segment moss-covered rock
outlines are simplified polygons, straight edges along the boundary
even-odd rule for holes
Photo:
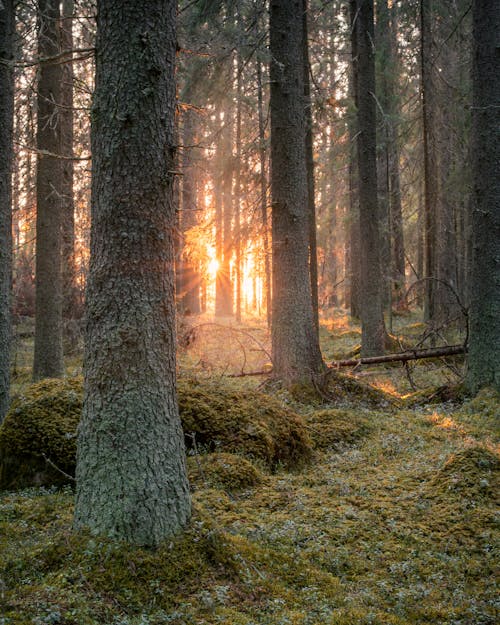
[[[237,491],[253,487],[262,482],[262,476],[259,470],[248,460],[235,454],[225,453],[210,453],[212,454],[188,456],[188,475],[191,486],[195,488],[213,488],[231,491]]]
[[[0,489],[7,489],[50,484],[60,485],[71,481],[67,474],[74,474],[76,451],[76,429],[81,416],[82,394],[82,382],[80,378],[73,379],[47,379],[30,386],[14,400],[8,413],[0,429]]]
[[[272,469],[281,465],[287,468],[298,468],[310,459],[312,450],[310,440],[303,422],[300,417],[271,397],[262,393],[249,391],[240,391],[224,387],[220,381],[187,380],[180,378],[178,385],[179,408],[188,448],[194,446],[193,435],[197,446],[201,446],[210,451],[222,451],[241,454],[255,460],[259,460]]]
[[[312,455],[311,443],[303,422],[297,415],[272,398],[262,393],[232,390],[214,382],[206,381],[202,382],[180,379],[178,387],[179,407],[188,448],[238,453],[261,462],[272,469],[282,465],[289,468],[302,466]],[[13,489],[36,485],[58,485],[70,483],[74,474],[76,457],[76,432],[81,413],[82,401],[82,378],[61,380],[45,380],[27,388],[24,393],[15,399],[7,416],[0,429],[0,489]]]
[[[357,412],[353,410],[343,409],[328,409],[314,412],[308,417],[307,424],[310,429],[311,437],[316,448],[320,449],[337,448],[354,443],[368,433],[370,429],[370,424],[368,420]]]

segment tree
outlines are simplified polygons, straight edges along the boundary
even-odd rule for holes
[[[143,1],[99,0],[96,52],[96,86],[92,117],[92,145],[93,161],[91,257],[87,291],[84,369],[85,374],[83,415],[78,437],[76,506],[74,523],[76,528],[89,527],[91,531],[153,547],[185,526],[190,516],[190,497],[186,475],[184,446],[175,393],[175,324],[173,236],[175,213],[172,201],[174,148],[176,21],[176,0],[151,0],[145,13]]]
[[[500,274],[499,270],[500,248],[500,180],[498,174],[500,162],[500,135],[498,121],[498,107],[500,100],[500,83],[498,79],[498,33],[500,29],[500,6],[493,0],[473,0],[473,30],[474,34],[473,75],[473,196],[472,224],[473,244],[470,308],[470,330],[467,384],[473,393],[483,386],[492,386],[500,391],[500,361],[498,352],[500,343]]]
[[[11,262],[12,250],[12,222],[11,218],[12,190],[11,178],[13,155],[14,76],[12,63],[14,55],[14,0],[6,0],[0,4],[0,152],[1,156],[0,161],[0,424],[7,411],[9,403],[10,373],[11,317],[11,280],[12,266]]]
[[[74,134],[73,129],[73,66],[71,58],[63,66],[61,90],[61,105],[59,118],[61,126],[61,154],[64,158],[61,163],[62,173],[61,181],[62,219],[62,243],[63,317],[68,318],[73,318],[77,316],[75,261],[75,209],[73,183],[74,170],[73,153]],[[70,51],[73,47],[73,24],[74,0],[64,0],[62,4],[61,37],[61,51]]]
[[[381,241],[378,224],[380,217],[377,195],[376,130],[375,75],[374,48],[373,0],[358,0],[357,5],[357,18],[354,25],[357,35],[357,59],[356,59],[358,126],[357,143],[358,147],[359,191],[359,211],[361,251],[361,310],[362,332],[362,355],[367,356],[381,354],[385,348],[386,331],[383,316],[383,286],[380,257]]]
[[[37,100],[37,146],[38,150],[36,183],[37,201],[36,232],[36,262],[35,277],[36,299],[33,377],[37,380],[46,377],[61,377],[64,372],[62,334],[62,265],[61,261],[62,195],[61,191],[62,169],[60,156],[61,152],[61,89],[63,73],[62,64],[54,59],[60,52],[60,12],[58,0],[38,0],[38,53],[40,61]]]
[[[271,86],[270,107],[271,129],[272,256],[272,348],[274,374],[288,384],[310,380],[322,370],[323,364],[314,322],[309,271],[309,212],[307,208],[307,176],[306,172],[304,88],[302,0],[272,0],[270,4],[270,43],[271,63],[270,72]]]

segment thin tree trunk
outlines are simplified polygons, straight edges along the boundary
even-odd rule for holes
[[[349,224],[350,258],[349,274],[350,278],[350,289],[349,300],[351,316],[359,319],[361,315],[361,288],[360,284],[361,264],[360,232],[359,221],[359,188],[357,142],[357,123],[356,119],[358,103],[357,70],[358,58],[358,50],[356,24],[357,16],[357,4],[356,0],[351,0],[349,4],[350,12],[351,44],[351,68],[349,74],[349,93],[354,105],[355,112],[350,116],[348,125],[350,150],[349,155],[349,209],[350,215]]]
[[[260,61],[257,61],[258,110],[259,128],[259,146],[260,180],[261,211],[262,219],[262,233],[264,253],[265,295],[265,300],[267,323],[268,328],[271,328],[272,315],[271,284],[270,253],[267,202],[266,152],[263,103],[262,70]]]
[[[79,428],[76,479],[75,527],[134,543],[154,547],[184,528],[190,517],[190,494],[186,475],[184,443],[176,399],[174,249],[175,210],[172,200],[173,187],[175,92],[174,75],[176,44],[176,2],[172,0],[150,0],[145,11],[143,1],[97,0],[96,82],[92,131],[93,166],[91,259],[86,302],[86,332],[84,400],[82,420]]]
[[[61,115],[63,64],[40,61],[37,101],[38,105],[37,126],[37,148],[51,154],[38,153],[37,167],[36,267],[35,272],[36,300],[33,378],[37,380],[47,377],[61,377],[64,372],[62,337],[62,239],[61,235],[62,217],[62,161],[56,156],[61,154],[62,119]],[[59,2],[55,0],[38,0],[38,52],[40,59],[49,58],[59,53],[61,48]]]
[[[183,140],[182,163],[182,196],[181,229],[184,245],[186,233],[197,224],[196,201],[196,176],[192,150],[191,146],[195,143],[195,113],[191,110],[186,110],[183,114]],[[190,256],[190,251],[185,249],[181,255],[179,283],[180,290],[179,294],[183,312],[191,314],[200,314],[200,278],[199,273]]]
[[[237,93],[236,136],[235,174],[234,205],[234,216],[235,220],[234,229],[235,263],[236,312],[236,321],[241,322],[242,315],[241,296],[242,285],[241,284],[241,229],[240,216],[241,196],[242,192],[241,185],[241,169],[242,147],[242,93],[243,89],[242,84],[242,67],[241,56],[237,51]]]
[[[0,63],[0,152],[1,156],[0,161],[0,423],[2,422],[9,405],[10,378],[11,336],[11,287],[12,265],[12,183],[11,179],[13,160],[13,127],[14,105],[14,76],[13,67],[5,63]],[[0,7],[0,58],[5,61],[11,61],[14,57],[14,35],[15,31],[14,10],[14,2],[10,0],[5,0]]]

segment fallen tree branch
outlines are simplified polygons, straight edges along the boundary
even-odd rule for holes
[[[463,345],[456,345],[452,346],[447,346],[431,348],[408,350],[404,352],[379,356],[333,361],[327,366],[333,370],[342,367],[355,367],[361,365],[367,365],[391,362],[406,362],[412,360],[441,357],[467,353],[467,348]]]

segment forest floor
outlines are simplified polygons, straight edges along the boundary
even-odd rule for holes
[[[385,392],[388,401],[373,408],[361,398],[339,397],[312,403],[267,384],[265,390],[293,409],[311,429],[319,410],[334,408],[360,420],[357,435],[316,445],[312,462],[294,473],[280,468],[273,474],[257,463],[258,482],[254,487],[235,488],[200,477],[193,485],[194,518],[187,532],[154,552],[71,531],[73,490],[30,489],[17,492],[0,492],[0,625],[159,625],[165,623],[177,625],[495,625],[500,608],[494,568],[498,565],[500,404],[497,393],[486,389],[475,398],[431,404],[433,393],[424,393],[420,401],[403,399],[415,389],[456,382],[460,371],[451,360],[360,370],[357,375]],[[266,331],[259,322],[229,328],[206,321],[178,332],[185,339],[180,358],[180,370],[210,377],[259,370],[268,366]],[[359,328],[339,312],[322,324],[322,349],[327,361],[352,354],[359,342]],[[15,383],[19,392],[28,381],[29,340],[18,343]],[[418,340],[424,328],[412,317],[397,319],[400,341]],[[263,384],[260,377],[225,379],[221,384],[255,389]],[[78,353],[67,363],[70,376],[79,373]]]

